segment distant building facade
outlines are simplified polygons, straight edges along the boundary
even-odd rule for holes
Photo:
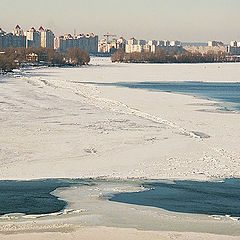
[[[0,47],[4,48],[15,47],[21,47],[25,48],[26,46],[26,38],[23,33],[23,30],[17,25],[15,29],[14,29],[12,33],[7,33],[0,28]]]
[[[226,46],[184,46],[184,49],[189,52],[193,53],[197,53],[198,52],[202,54],[206,54],[210,52],[216,53],[221,52],[227,52],[228,47]]]
[[[230,43],[230,47],[238,47],[239,46],[239,42],[235,41],[231,41]]]
[[[71,48],[77,48],[88,51],[91,55],[92,54],[98,53],[98,36],[97,36],[92,33],[90,34],[85,34],[87,35],[81,34],[74,36],[70,35],[72,34],[66,34],[66,35],[55,38],[54,43],[54,48],[59,51],[64,52]]]
[[[238,55],[239,57],[240,53],[240,42],[238,41],[231,41],[229,46],[227,48],[227,52],[231,54],[232,55],[236,55],[234,56]]]
[[[132,44],[128,44],[127,43],[125,52],[128,53],[139,52],[141,52],[139,53],[144,52],[144,45]]]
[[[47,29],[45,29],[42,27],[40,27],[39,30],[41,37],[41,47],[46,48],[54,48],[54,38],[55,38],[54,34],[51,30]]]
[[[117,49],[122,49],[124,52],[126,48],[126,43],[127,41],[122,37],[120,37],[117,41]]]
[[[216,54],[221,52],[223,53],[227,53],[227,48],[228,48],[223,42],[219,41],[208,41],[208,43],[206,44],[196,44],[196,45],[192,43],[189,45],[185,45],[184,48],[187,51],[193,53],[197,53],[206,54],[211,52],[212,53]]]
[[[41,33],[38,31],[33,27],[28,31],[26,33],[26,44],[27,48],[32,47],[40,47],[41,45]]]
[[[26,60],[29,62],[38,62],[39,61],[39,57],[38,54],[34,53],[29,53],[28,55],[27,53]]]
[[[237,47],[228,46],[227,48],[227,52],[233,55],[240,55],[240,47],[235,46]]]
[[[208,41],[208,47],[219,47],[224,46],[223,42],[219,41]]]
[[[170,41],[170,46],[172,47],[179,46],[180,47],[181,46],[181,42],[179,41],[177,41],[173,40],[175,41]]]
[[[98,52],[101,53],[109,53],[109,48],[108,43],[106,39],[101,39],[98,43]]]
[[[55,38],[54,34],[51,30],[47,29],[44,29],[42,26],[37,30],[33,27],[28,31],[25,33],[26,37],[26,46],[27,48],[32,47],[37,47],[50,48],[54,48],[54,38]]]
[[[110,42],[107,42],[107,39],[101,39],[98,44],[98,52],[101,53],[113,53],[120,49],[122,49],[125,53],[126,47],[126,45],[127,41],[122,37],[118,38],[120,39],[114,39]]]
[[[21,28],[18,24],[13,31],[13,35],[18,36],[24,36],[23,28],[22,30]]]
[[[126,46],[125,52],[127,53],[140,52],[150,52],[154,53],[159,50],[161,49],[165,49],[167,51],[178,51],[182,52],[185,51],[182,47],[180,41],[176,41],[162,40],[159,41],[155,40],[145,41],[147,40],[136,40],[135,38],[131,38]]]

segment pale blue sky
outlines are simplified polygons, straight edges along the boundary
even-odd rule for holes
[[[102,34],[108,32],[127,37],[135,36],[136,38],[149,39],[178,39],[184,41],[206,41],[211,39],[222,40],[227,42],[233,39],[240,40],[240,26],[239,28],[240,16],[239,12],[240,6],[240,0],[41,0],[37,1],[33,0],[0,0],[0,27],[10,32],[17,23],[25,30],[33,26],[37,27],[41,25],[50,28],[58,35],[73,31],[75,29],[79,32],[93,32],[97,34]]]

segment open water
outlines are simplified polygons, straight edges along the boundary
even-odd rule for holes
[[[147,190],[142,192],[120,193],[114,195],[108,200],[117,202],[161,208],[169,211],[187,213],[214,215],[230,215],[236,217],[240,217],[240,179],[228,179],[224,181],[214,182],[180,181],[171,182],[167,181],[148,181],[140,183],[136,182],[137,185],[142,184]],[[21,181],[0,181],[0,215],[12,213],[37,214],[41,214],[54,213],[62,210],[67,206],[67,202],[63,201],[52,194],[55,189],[69,187],[76,185],[81,186],[89,186],[96,185],[100,182],[106,184],[111,184],[111,181],[98,180],[64,179],[49,179],[47,180]],[[124,182],[119,183],[124,185]]]
[[[236,82],[238,83],[204,82],[189,81],[183,82],[184,81],[178,82],[154,82],[129,82],[107,83],[87,83],[92,84],[108,86],[112,86],[125,87],[139,89],[145,89],[153,91],[171,92],[187,94],[196,96],[210,99],[220,101],[220,106],[226,110],[240,110],[240,83]]]

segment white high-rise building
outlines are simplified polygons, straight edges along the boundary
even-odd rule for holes
[[[238,46],[238,42],[236,41],[231,41],[230,44],[231,47],[237,47]]]
[[[163,43],[165,47],[169,47],[170,45],[170,41],[168,40],[163,40]]]
[[[91,54],[96,54],[98,51],[98,36],[92,33],[84,35],[85,34],[79,34],[75,36],[73,36],[70,34],[66,34],[66,35],[55,38],[54,42],[54,48],[59,51],[64,52],[71,48],[79,48],[79,49],[88,51]]]
[[[217,47],[224,46],[223,42],[219,41],[208,41],[208,46],[211,47]]]
[[[154,40],[150,40],[149,42],[148,40],[148,45],[153,46],[154,46],[158,45],[158,41]]]
[[[174,47],[179,46],[181,46],[181,42],[179,41],[170,41],[170,46]]]
[[[26,38],[23,34],[23,32],[21,28],[17,25],[15,29],[14,29],[12,33],[7,33],[0,28],[0,47],[5,48],[14,47],[16,48],[21,47],[25,48],[26,46]]]
[[[41,28],[40,26],[39,31],[41,35],[41,47],[46,48],[54,48],[54,38],[55,38],[54,34],[51,30],[47,29],[44,29],[42,26]]]
[[[134,38],[130,38],[132,39],[128,40],[128,45],[137,45],[138,43],[138,41]]]
[[[41,34],[38,30],[37,32],[33,26],[29,31],[26,32],[27,43],[27,47],[40,47],[41,45]]]
[[[23,31],[19,25],[17,25],[13,31],[13,35],[18,36],[24,36],[24,32]]]

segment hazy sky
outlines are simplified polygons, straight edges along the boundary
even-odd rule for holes
[[[75,28],[80,33],[93,32],[100,35],[104,33],[108,32],[123,36],[127,38],[134,36],[139,39],[168,39],[173,40],[178,39],[182,41],[196,41],[221,40],[227,42],[234,39],[240,40],[240,29],[239,25],[240,19],[240,0],[37,0],[0,0],[0,27],[7,31],[11,31],[14,26],[18,24],[25,30],[33,26],[39,27],[41,25],[52,29],[57,36],[66,33],[72,33]]]

